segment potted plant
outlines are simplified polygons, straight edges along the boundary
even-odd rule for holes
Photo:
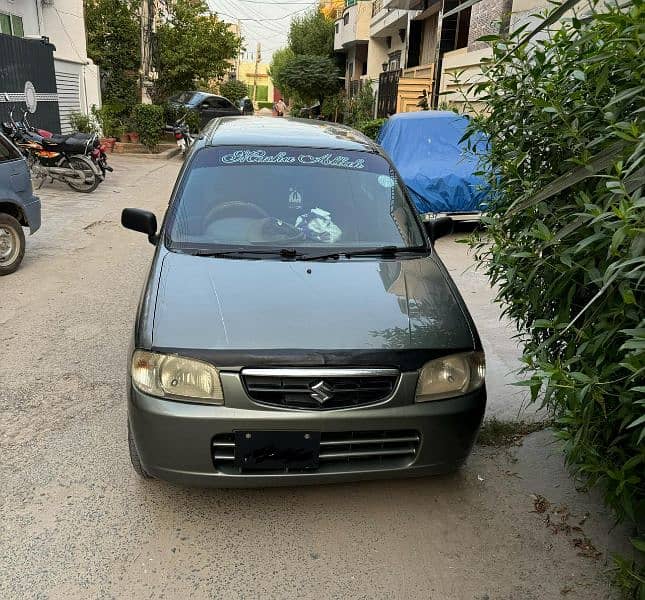
[[[100,142],[105,148],[106,152],[113,152],[116,139],[114,132],[117,121],[110,106],[104,105],[102,108],[98,109],[94,105],[92,108],[92,113],[99,126],[99,130],[102,135],[100,138]]]

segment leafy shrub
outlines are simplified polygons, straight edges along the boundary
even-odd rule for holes
[[[164,110],[161,106],[149,104],[141,104],[134,107],[133,112],[133,118],[135,131],[140,135],[141,142],[152,152],[156,151],[157,146],[162,136],[164,125]]]
[[[372,120],[374,116],[374,93],[370,79],[366,80],[356,95],[347,100],[346,106],[345,123],[352,126],[356,127],[360,124]]]
[[[381,129],[386,120],[387,119],[382,118],[380,119],[376,119],[356,124],[355,128],[363,133],[368,137],[374,140],[376,140]]]
[[[272,109],[274,102],[264,101],[262,102],[258,102],[258,108],[260,109],[265,108]]]
[[[485,131],[491,142],[489,181],[493,191],[488,215],[483,218],[487,231],[487,239],[473,240],[477,255],[498,292],[498,299],[523,336],[523,359],[533,400],[544,394],[542,401],[552,414],[558,437],[563,441],[567,459],[577,475],[591,485],[601,484],[605,500],[619,517],[639,524],[641,537],[645,523],[645,285],[645,200],[643,196],[645,135],[643,69],[645,26],[642,0],[636,0],[625,10],[607,5],[581,20],[562,21],[546,40],[516,44],[526,32],[515,32],[510,40],[486,36],[493,46],[493,56],[484,66],[485,78],[473,89],[488,106],[488,115],[475,118],[471,127]],[[634,545],[645,547],[642,537]]]
[[[346,98],[344,92],[340,92],[324,99],[321,107],[321,111],[326,120],[337,122],[342,121],[346,106]]]
[[[174,106],[169,103],[164,103],[162,107],[164,115],[164,125],[173,125],[181,118],[185,116],[185,122],[188,126],[191,132],[196,133],[201,129],[201,122],[199,113],[197,111]]]
[[[94,133],[95,127],[90,116],[79,112],[74,112],[70,114],[69,119],[70,124],[73,130],[84,133]]]
[[[219,88],[219,93],[235,104],[248,95],[247,84],[244,83],[238,80],[230,80],[221,84]]]

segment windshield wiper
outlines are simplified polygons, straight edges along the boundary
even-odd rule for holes
[[[211,257],[238,256],[245,255],[277,255],[284,258],[296,258],[300,254],[293,248],[269,249],[251,249],[237,248],[239,249],[223,250],[197,250],[189,254],[194,256]]]
[[[391,245],[372,248],[365,248],[352,251],[333,252],[317,255],[312,255],[306,254],[297,258],[300,260],[311,260],[338,259],[342,256],[349,258],[356,256],[394,256],[399,253],[418,253],[425,252],[429,249],[424,246],[400,247]]]

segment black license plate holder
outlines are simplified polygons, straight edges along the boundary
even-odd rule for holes
[[[314,470],[319,467],[320,432],[310,431],[235,431],[235,466],[243,471],[291,471]]]

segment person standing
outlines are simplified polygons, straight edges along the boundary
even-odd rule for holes
[[[281,97],[276,103],[275,105],[276,115],[279,117],[283,117],[287,107],[285,103]]]

